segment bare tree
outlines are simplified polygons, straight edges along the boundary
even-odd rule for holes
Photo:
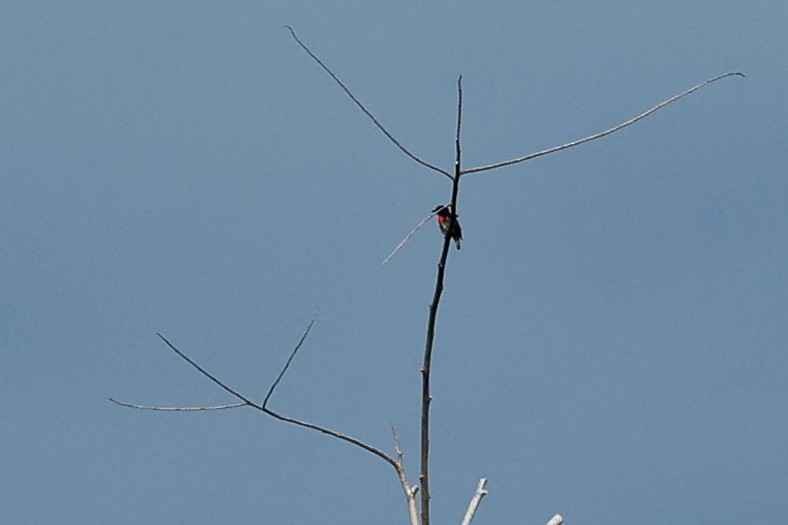
[[[449,179],[451,186],[449,203],[439,207],[422,221],[395,250],[394,253],[429,219],[443,210],[447,210],[444,239],[438,263],[436,280],[429,311],[422,367],[421,426],[419,483],[415,486],[408,479],[404,463],[404,456],[396,430],[391,428],[394,445],[394,456],[359,439],[317,424],[292,418],[268,408],[271,397],[291,365],[294,358],[303,345],[314,323],[314,317],[310,322],[261,402],[255,402],[206,370],[161,334],[157,334],[167,347],[200,373],[239,401],[237,403],[217,406],[173,407],[139,405],[110,398],[113,403],[130,408],[170,412],[204,411],[251,407],[280,421],[316,431],[352,445],[383,460],[393,468],[399,479],[405,498],[411,525],[430,525],[430,442],[431,366],[435,340],[435,331],[450,247],[454,232],[459,233],[457,206],[461,179],[465,176],[495,170],[561,151],[605,137],[646,118],[657,111],[713,82],[732,76],[745,77],[741,72],[728,72],[702,82],[607,130],[564,144],[512,159],[467,169],[463,169],[461,141],[463,96],[461,75],[457,83],[457,113],[455,133],[455,150],[454,169],[450,172],[416,155],[389,132],[330,68],[303,43],[291,27],[286,26],[295,42],[323,69],[353,102],[402,153],[420,165]],[[487,493],[487,478],[481,478],[461,524],[470,525],[482,499]],[[546,525],[562,525],[563,517],[556,513]]]

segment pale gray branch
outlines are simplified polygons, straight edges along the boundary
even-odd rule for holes
[[[469,504],[468,508],[464,517],[461,525],[470,525],[474,517],[483,497],[488,493],[486,489],[487,482],[487,478],[481,478],[479,482],[475,493]]]
[[[390,255],[386,257],[381,266],[385,265],[415,234],[424,224],[435,216],[438,212],[437,211],[432,213],[427,216],[401,241]]]
[[[559,514],[556,514],[548,521],[546,525],[562,525],[564,521],[563,517]]]
[[[399,437],[393,424],[390,427],[392,433],[398,465],[397,471],[406,499],[411,525],[419,525],[419,515],[416,500],[416,495],[419,489],[419,486],[413,486],[408,482],[406,471],[404,464],[404,455],[401,448]]]
[[[662,102],[642,113],[632,118],[605,131],[571,142],[524,156],[506,161],[484,166],[463,170],[461,174],[465,175],[497,169],[523,162],[542,156],[560,151],[607,136],[635,123],[647,117],[653,113],[678,100],[693,93],[706,85],[730,76],[739,76],[744,77],[745,75],[740,72],[729,72],[705,81],[681,93]]]
[[[154,406],[133,404],[121,401],[110,397],[109,400],[118,405],[130,408],[144,410],[155,411],[178,412],[212,411],[237,408],[249,406],[247,403],[241,403],[225,405],[213,406],[180,407],[172,407]]]

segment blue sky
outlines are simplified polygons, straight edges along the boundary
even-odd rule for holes
[[[562,153],[463,180],[459,208],[465,240],[461,253],[451,251],[433,364],[433,519],[458,524],[480,476],[488,477],[490,490],[474,523],[544,523],[556,512],[578,525],[636,521],[640,524],[782,522],[788,513],[788,195],[787,158],[788,4],[776,1],[668,1],[652,5],[630,2],[396,2],[0,2],[0,246],[0,480],[0,516],[5,523],[405,523],[408,516],[395,474],[385,463],[344,444],[245,410],[200,414],[162,414],[123,409],[107,402],[108,395],[148,405],[209,405],[233,401],[169,352],[154,334],[160,332],[210,370],[247,395],[261,398],[316,310],[317,324],[271,403],[279,411],[349,433],[391,451],[388,425],[397,425],[412,481],[418,474],[419,374],[427,316],[442,239],[435,224],[428,225],[384,268],[379,263],[425,214],[450,198],[448,180],[411,162],[389,143],[291,39],[283,26],[289,23],[408,148],[448,170],[452,167],[457,75],[464,81],[464,159],[466,168],[515,157],[599,132],[705,79],[736,69],[748,75],[718,82],[618,134]]]

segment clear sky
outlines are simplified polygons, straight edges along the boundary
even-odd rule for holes
[[[598,132],[708,78],[737,69],[748,75],[718,82],[618,134],[559,154],[463,180],[459,210],[466,243],[450,256],[433,363],[433,516],[435,523],[459,523],[480,476],[489,478],[489,492],[474,523],[542,524],[560,512],[568,525],[785,522],[788,511],[788,96],[788,2],[770,1],[522,2],[0,2],[0,522],[25,524],[292,523],[402,524],[408,520],[401,490],[390,466],[352,447],[247,410],[168,415],[125,409],[108,403],[108,396],[153,405],[211,405],[234,401],[175,357],[155,335],[159,331],[222,379],[259,400],[316,311],[317,323],[272,402],[273,408],[359,437],[390,452],[389,423],[397,425],[412,481],[418,477],[419,367],[442,237],[434,223],[427,226],[384,268],[379,264],[420,219],[450,196],[448,180],[401,155],[293,41],[283,26],[289,23],[407,147],[446,170],[452,167],[457,75],[464,83],[464,162],[469,167],[512,158]]]

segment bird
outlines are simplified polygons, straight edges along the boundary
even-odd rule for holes
[[[461,246],[462,234],[461,228],[456,216],[453,215],[451,205],[437,205],[432,211],[433,213],[437,213],[438,224],[442,233],[449,236],[455,243],[457,250],[460,250]],[[449,231],[450,227],[451,223],[451,231]]]

